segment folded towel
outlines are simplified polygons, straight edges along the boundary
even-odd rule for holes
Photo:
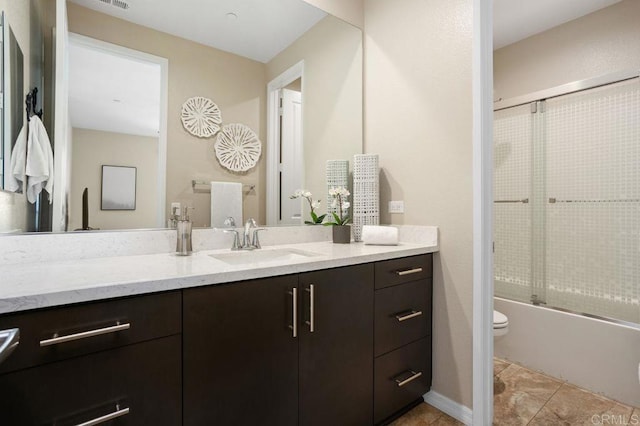
[[[398,229],[390,226],[382,226],[364,225],[362,228],[362,241],[367,245],[398,245]]]
[[[27,135],[27,131],[24,125],[20,131],[10,157],[10,170],[6,177],[7,180],[5,186],[5,190],[13,192],[19,192],[23,191],[24,185],[26,165]]]
[[[27,145],[26,173],[27,177],[27,198],[30,203],[35,203],[38,196],[43,189],[49,193],[49,203],[52,204],[52,195],[54,174],[53,165],[53,155],[50,141],[45,128],[42,122],[36,114],[30,118]]]

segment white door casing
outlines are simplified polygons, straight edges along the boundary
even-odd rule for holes
[[[280,175],[281,176],[280,187],[281,208],[278,224],[283,225],[298,225],[302,223],[302,200],[298,199],[290,200],[289,196],[297,189],[303,189],[303,167],[304,161],[302,139],[302,92],[282,88],[281,144]]]

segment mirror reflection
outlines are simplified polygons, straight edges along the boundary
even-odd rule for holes
[[[30,37],[16,38],[26,58],[33,58],[34,34],[38,37],[46,55],[36,61],[41,74],[25,79],[24,93],[34,87],[41,87],[40,107],[44,109],[43,121],[54,145],[55,177],[53,204],[28,205],[21,193],[0,192],[0,232],[36,231],[26,211],[30,208],[41,217],[39,230],[61,231],[83,229],[83,192],[87,193],[88,228],[105,230],[166,227],[174,206],[193,207],[192,218],[195,227],[212,226],[212,217],[225,212],[223,205],[232,201],[211,194],[211,182],[238,183],[240,188],[239,208],[244,219],[252,217],[262,224],[300,224],[305,213],[299,200],[289,200],[290,191],[301,188],[310,190],[316,198],[326,200],[325,164],[330,159],[350,159],[362,150],[362,31],[299,0],[261,1],[257,0],[168,2],[128,1],[125,8],[90,0],[58,2],[51,0],[30,0],[28,5],[31,28]],[[188,132],[181,122],[182,104],[192,97],[205,97],[220,109],[222,128],[236,122],[253,131],[261,143],[261,154],[255,166],[243,173],[226,169],[216,157],[216,137],[197,137]],[[103,166],[135,167],[135,210],[102,210]],[[68,19],[68,37],[47,38],[57,20],[59,29],[64,14]],[[16,3],[0,0],[0,5],[8,16]],[[67,57],[67,70],[60,71],[53,60]],[[279,103],[270,102],[275,92]]]

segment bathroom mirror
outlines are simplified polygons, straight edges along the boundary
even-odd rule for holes
[[[266,158],[268,137],[267,110],[267,85],[300,62],[304,64],[302,79],[288,88],[302,91],[302,152],[312,153],[313,158],[304,157],[303,177],[299,187],[311,190],[326,206],[325,164],[328,159],[350,159],[362,150],[362,31],[300,0],[269,1],[269,14],[252,15],[252,10],[266,3],[254,0],[207,2],[219,4],[217,12],[190,7],[182,2],[157,1],[152,4],[138,0],[114,3],[85,0],[66,1],[70,40],[78,36],[103,42],[167,60],[166,151],[158,154],[166,156],[164,203],[141,222],[121,220],[116,215],[126,215],[121,211],[109,212],[109,220],[100,218],[100,164],[140,167],[128,160],[128,149],[118,148],[120,156],[108,151],[110,142],[126,140],[127,135],[102,128],[73,127],[73,95],[68,96],[71,114],[69,182],[62,197],[55,196],[52,208],[61,211],[69,231],[80,227],[82,190],[89,187],[90,227],[104,230],[158,228],[165,224],[173,202],[194,207],[193,220],[196,227],[210,227],[210,194],[207,181],[238,182],[243,184],[243,216],[256,218],[259,223],[266,223]],[[202,96],[216,103],[222,114],[222,124],[240,123],[252,128],[262,143],[262,154],[256,166],[243,174],[224,169],[214,155],[215,138],[200,138],[192,135],[181,125],[180,116],[183,103],[193,96]],[[17,194],[0,193],[0,233],[12,230],[2,226],[23,201]],[[51,15],[53,0],[29,0],[31,11],[40,8],[41,28],[56,20]],[[97,159],[97,150],[75,150],[84,143],[77,135],[85,137],[92,132],[96,139],[104,140],[105,159]],[[44,123],[53,130],[53,90],[48,91],[47,72],[44,72]],[[256,20],[276,19],[276,27],[293,26],[292,34],[282,39]],[[72,165],[96,162],[91,178],[83,177]],[[70,69],[70,79],[86,77],[91,73]],[[149,191],[157,190],[159,180],[154,171]],[[41,69],[50,70],[52,58],[45,55]],[[246,46],[271,48],[271,52],[263,53],[264,49],[248,51]],[[279,202],[288,202],[288,194],[281,194]],[[40,230],[63,231],[54,224],[52,228]],[[137,207],[144,200],[137,192]],[[58,190],[67,183],[56,182]],[[142,178],[143,170],[139,168],[138,179]],[[152,12],[145,12],[144,7],[152,7]],[[66,205],[56,205],[58,198]],[[144,188],[139,179],[136,187]],[[274,50],[274,40],[280,43]]]

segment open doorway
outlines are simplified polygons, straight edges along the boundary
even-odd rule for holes
[[[268,226],[285,225],[302,225],[302,205],[300,199],[291,200],[289,196],[302,187],[304,182],[304,158],[302,125],[303,93],[303,62],[299,62],[272,81],[268,85],[267,125],[268,129],[267,156],[267,222]]]

